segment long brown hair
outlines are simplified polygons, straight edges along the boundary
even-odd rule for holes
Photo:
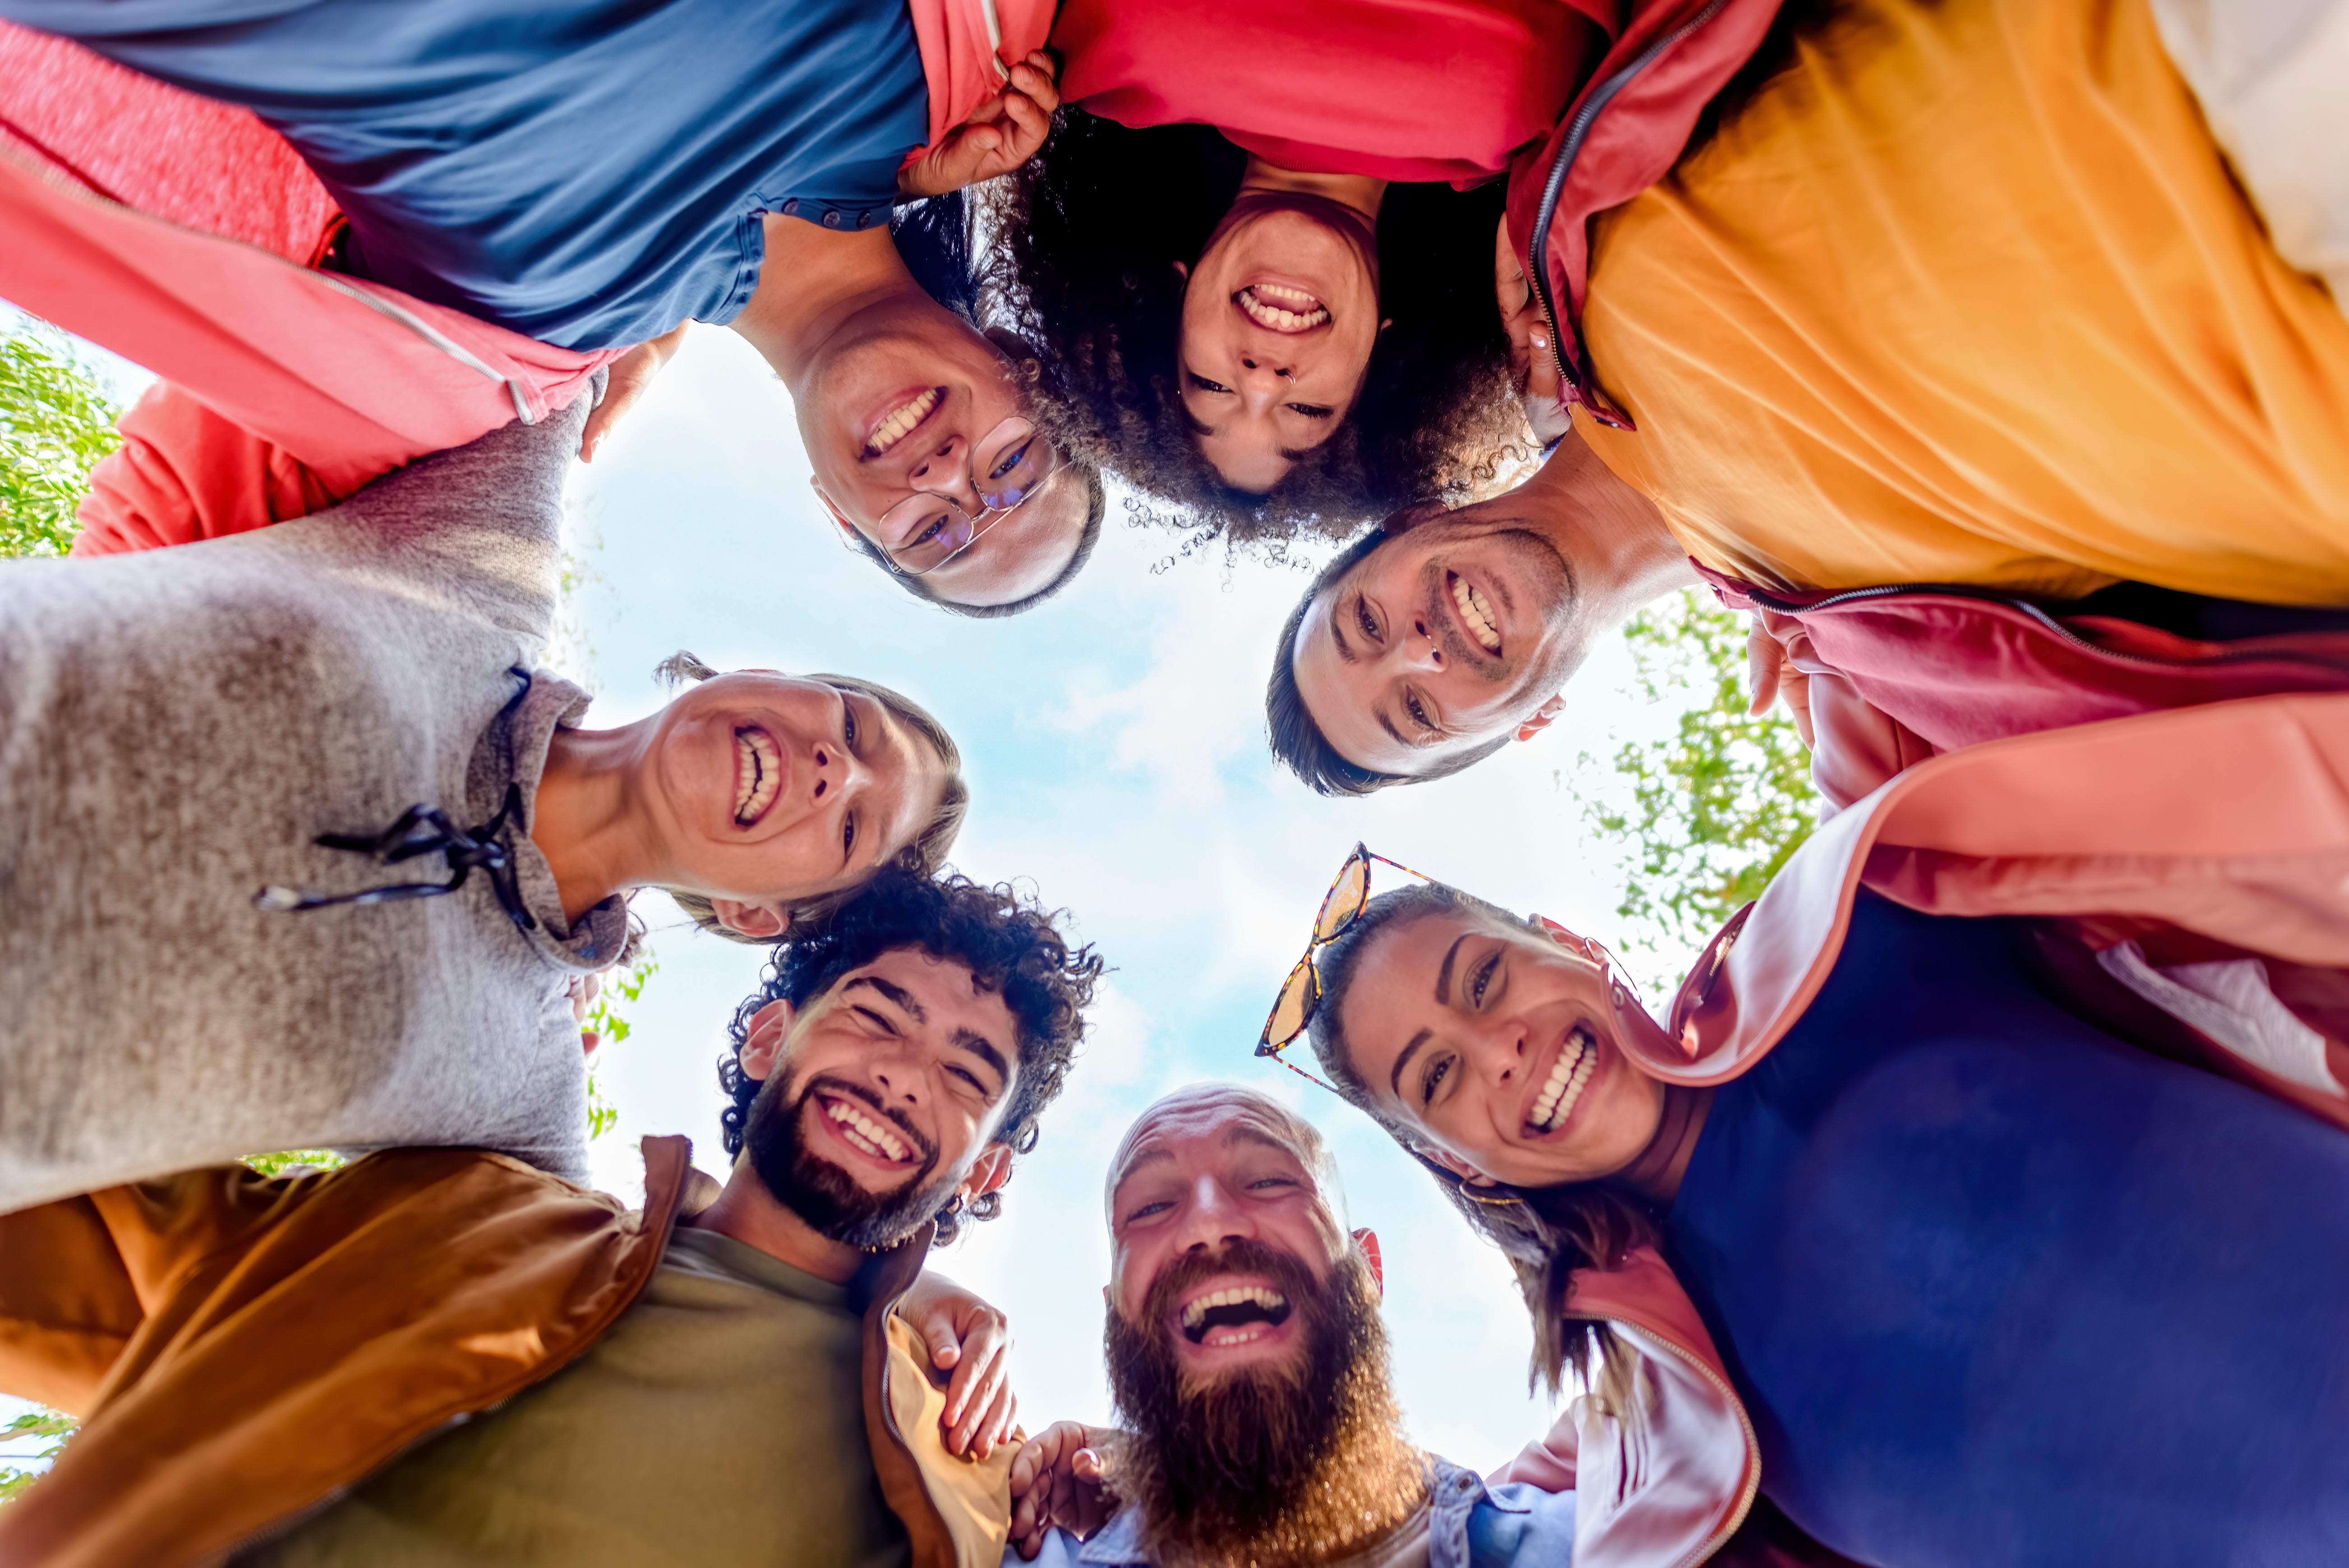
[[[1318,965],[1324,995],[1311,1020],[1310,1043],[1326,1076],[1341,1095],[1371,1116],[1426,1170],[1472,1230],[1498,1248],[1511,1265],[1535,1332],[1528,1383],[1555,1396],[1562,1390],[1566,1370],[1619,1418],[1636,1419],[1640,1407],[1632,1376],[1636,1362],[1605,1322],[1568,1318],[1574,1271],[1619,1267],[1630,1249],[1656,1239],[1658,1224],[1648,1204],[1636,1195],[1602,1181],[1532,1189],[1468,1183],[1423,1153],[1413,1135],[1386,1113],[1354,1064],[1342,1025],[1343,999],[1371,941],[1382,930],[1440,913],[1481,917],[1520,927],[1526,920],[1454,887],[1431,882],[1395,890],[1372,900],[1349,929],[1321,951]]]

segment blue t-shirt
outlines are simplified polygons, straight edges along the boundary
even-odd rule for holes
[[[2285,1568],[2349,1561],[2349,1137],[2251,1090],[2122,1044],[2065,1013],[2035,990],[2018,931],[2004,923],[1925,916],[1863,893],[1833,975],[1795,1027],[1754,1069],[1718,1091],[1666,1228],[1666,1251],[1721,1347],[1761,1438],[1764,1491],[1819,1542],[1863,1561],[1901,1564]]]
[[[764,255],[761,215],[776,211],[852,230],[886,222],[902,158],[927,139],[927,97],[917,44],[904,0],[0,0],[0,16],[78,38],[112,58],[184,88],[250,107],[299,149],[350,217],[349,270],[543,340],[580,350],[628,346],[692,319],[726,323],[746,304]]]

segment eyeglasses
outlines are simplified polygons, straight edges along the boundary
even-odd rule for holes
[[[1305,1032],[1323,996],[1314,954],[1350,929],[1368,904],[1371,861],[1384,863],[1425,881],[1434,881],[1409,867],[1369,851],[1359,842],[1342,863],[1322,902],[1306,953],[1287,976],[1255,1051],[1257,1057],[1269,1057],[1296,1074],[1338,1093],[1334,1086],[1281,1057],[1281,1052]]]
[[[1030,420],[1016,417],[997,426],[972,448],[971,483],[985,509],[975,517],[947,497],[920,491],[889,507],[872,531],[871,542],[893,571],[908,577],[924,576],[947,564],[1014,510],[1033,497],[1065,464],[1058,449],[1040,437]],[[853,538],[843,530],[840,542],[853,552],[864,552],[864,537]]]

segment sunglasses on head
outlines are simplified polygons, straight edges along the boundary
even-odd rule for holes
[[[1269,1057],[1292,1072],[1336,1093],[1335,1087],[1281,1056],[1282,1051],[1305,1033],[1323,997],[1315,956],[1319,949],[1340,937],[1353,925],[1368,904],[1371,861],[1384,863],[1426,882],[1435,880],[1370,850],[1359,842],[1342,863],[1320,905],[1306,952],[1287,976],[1255,1050],[1257,1057]]]

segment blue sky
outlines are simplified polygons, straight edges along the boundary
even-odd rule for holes
[[[1022,1413],[1029,1425],[1109,1414],[1099,1346],[1107,1255],[1100,1184],[1111,1147],[1139,1109],[1169,1088],[1207,1077],[1252,1083],[1299,1106],[1334,1139],[1354,1222],[1381,1233],[1401,1396],[1418,1439],[1463,1463],[1494,1465],[1546,1428],[1550,1413],[1524,1392],[1529,1331],[1505,1264],[1451,1217],[1427,1179],[1365,1120],[1330,1095],[1250,1055],[1266,1012],[1339,862],[1357,841],[1429,873],[1611,939],[1619,889],[1610,856],[1588,852],[1571,788],[1578,752],[1610,756],[1622,738],[1670,722],[1630,707],[1620,647],[1611,645],[1579,681],[1558,729],[1454,779],[1358,801],[1322,801],[1276,769],[1262,743],[1262,687],[1279,624],[1303,586],[1302,573],[1209,556],[1172,562],[1173,535],[1127,525],[1116,490],[1102,545],[1088,573],[1050,605],[1012,621],[970,622],[925,607],[832,540],[814,506],[784,388],[731,333],[701,329],[574,486],[574,517],[590,583],[576,600],[596,723],[626,721],[658,705],[650,666],[681,646],[717,665],[843,671],[898,686],[939,714],[963,746],[975,802],[954,861],[982,880],[1020,879],[1072,919],[1113,966],[1081,1064],[1006,1191],[1005,1214],[936,1261],[1010,1312]],[[706,1168],[717,1169],[715,1062],[732,1006],[753,988],[759,954],[679,929],[657,894],[646,900],[661,970],[631,1012],[636,1031],[600,1070],[621,1122],[597,1147],[599,1179],[625,1190],[640,1133],[688,1132]]]
[[[1338,1152],[1351,1222],[1381,1235],[1398,1390],[1416,1439],[1460,1462],[1489,1469],[1545,1430],[1553,1412],[1525,1391],[1530,1332],[1505,1264],[1452,1217],[1428,1180],[1370,1123],[1334,1098],[1250,1054],[1276,988],[1300,952],[1327,882],[1355,841],[1494,900],[1615,941],[1621,877],[1617,854],[1588,841],[1573,789],[1600,782],[1619,745],[1667,731],[1674,714],[1635,705],[1621,645],[1610,640],[1578,679],[1553,731],[1452,779],[1356,801],[1321,800],[1276,769],[1262,743],[1262,687],[1278,628],[1305,575],[1209,553],[1174,561],[1174,535],[1127,526],[1119,491],[1094,564],[1053,603],[1012,621],[970,622],[922,605],[833,541],[812,500],[785,388],[732,333],[701,328],[572,486],[573,543],[586,578],[572,602],[577,632],[562,662],[598,694],[589,725],[623,724],[660,705],[653,664],[682,647],[718,665],[854,673],[897,686],[930,707],[958,738],[975,800],[953,861],[975,878],[1020,881],[1071,918],[1112,965],[1080,1064],[1006,1191],[1005,1214],[937,1257],[936,1264],[1009,1312],[1023,1421],[1110,1416],[1099,1347],[1107,1258],[1101,1179],[1115,1140],[1142,1108],[1170,1088],[1207,1078],[1249,1082],[1299,1108],[1326,1131]],[[756,986],[761,952],[694,934],[657,893],[642,898],[660,970],[627,1013],[634,1033],[605,1054],[598,1078],[620,1120],[593,1149],[597,1181],[617,1192],[640,1191],[635,1144],[646,1133],[688,1133],[704,1168],[721,1174],[715,1066],[733,1007]],[[96,354],[128,399],[147,379],[137,368]]]

